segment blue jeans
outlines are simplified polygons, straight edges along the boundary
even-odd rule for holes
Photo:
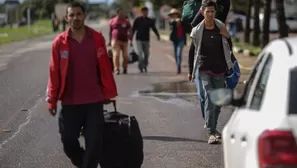
[[[205,116],[205,123],[208,133],[216,133],[217,123],[220,112],[220,108],[222,107],[215,106],[214,104],[212,104],[209,98],[210,91],[211,91],[214,89],[220,88],[224,88],[225,86],[225,77],[223,76],[215,76],[205,73],[201,73],[200,71],[199,76],[199,77],[201,81],[201,86],[200,88],[202,93],[203,91],[205,98],[204,110]]]
[[[230,24],[229,22],[229,31],[232,38],[235,38],[237,34],[237,26],[235,22],[231,22]]]
[[[200,105],[203,119],[205,119],[204,106],[205,102],[205,98],[203,90],[200,88],[202,85],[201,80],[199,80],[199,72],[198,70],[195,74],[195,83],[198,95],[200,101]]]
[[[182,53],[185,43],[184,39],[181,39],[177,41],[173,41],[174,53],[175,58],[177,67],[179,68],[181,67],[182,57]]]
[[[136,45],[138,52],[139,59],[138,64],[138,68],[141,70],[145,68],[147,68],[148,64],[149,55],[150,43],[149,41],[136,41]]]

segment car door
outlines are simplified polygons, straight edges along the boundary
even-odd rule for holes
[[[269,53],[263,53],[260,58],[253,70],[248,81],[247,81],[243,98],[245,103],[244,106],[239,108],[235,110],[230,119],[224,128],[223,133],[223,137],[224,159],[226,168],[236,168],[255,167],[256,163],[255,159],[251,159],[256,156],[248,152],[254,144],[253,138],[254,140],[253,134],[258,131],[258,121],[261,121],[259,116],[261,115],[259,111],[263,100],[263,97],[268,79],[271,65],[272,65],[272,55]],[[257,130],[251,133],[250,130]]]

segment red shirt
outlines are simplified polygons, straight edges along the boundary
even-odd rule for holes
[[[183,32],[184,34],[183,29],[183,28],[182,24],[178,24],[177,27],[177,35],[180,39],[183,38]]]
[[[97,64],[96,59],[97,61],[97,55],[96,48],[92,33],[92,32],[88,30],[83,40],[79,42],[71,37],[69,32],[67,37],[69,40],[69,56],[68,73],[66,79],[65,91],[61,100],[63,105],[73,105],[93,103],[98,102],[103,100],[103,96],[102,89],[100,85]]]
[[[131,25],[128,19],[124,18],[122,19],[118,17],[114,17],[114,18],[110,20],[109,24],[110,26],[110,30],[112,34],[112,40],[118,40],[124,42],[128,42],[129,38],[131,41],[131,34],[129,34],[129,29],[131,29]]]
[[[70,51],[70,43],[72,43],[68,37],[69,35],[69,30],[64,32],[56,37],[53,43],[49,71],[49,80],[47,88],[47,100],[49,108],[57,107],[57,101],[62,99],[64,96],[66,84],[66,80],[68,86],[71,85],[68,77],[72,70],[68,70],[72,63],[70,63],[70,57],[72,57],[69,53],[74,51]],[[87,27],[88,31],[90,31],[92,35],[94,42],[96,53],[95,66],[97,70],[97,77],[89,78],[97,81],[95,82],[90,82],[97,88],[96,82],[101,81],[102,98],[105,100],[117,97],[117,90],[116,85],[113,74],[111,70],[111,64],[107,52],[105,40],[101,32],[98,32],[91,28]],[[92,67],[91,69],[88,65],[88,71],[84,71],[84,76],[90,76],[86,73],[92,72],[94,77],[95,73],[93,67],[93,63],[88,62]],[[87,63],[83,63],[85,68],[86,64]],[[86,54],[83,52],[83,57]],[[100,92],[97,92],[99,97]],[[91,53],[87,55],[92,55]],[[92,56],[89,58],[92,59]]]

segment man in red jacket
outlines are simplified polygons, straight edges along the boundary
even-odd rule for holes
[[[80,168],[97,168],[102,150],[102,141],[104,117],[103,114],[103,104],[112,98],[117,97],[117,91],[115,81],[112,72],[106,48],[105,40],[102,34],[84,25],[85,16],[85,8],[79,3],[72,3],[67,7],[66,19],[70,26],[70,28],[58,36],[53,42],[51,59],[50,63],[49,80],[47,92],[47,99],[49,111],[51,115],[55,116],[57,112],[57,101],[60,100],[62,105],[59,117],[59,130],[66,155],[69,157],[74,165]],[[85,151],[80,145],[78,139],[80,135],[81,128],[84,128],[84,132],[86,147]]]

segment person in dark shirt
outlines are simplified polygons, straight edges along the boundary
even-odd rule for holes
[[[205,123],[205,127],[208,132],[208,144],[214,144],[220,142],[217,140],[221,138],[221,134],[217,130],[217,123],[220,111],[220,107],[213,105],[209,98],[209,94],[211,90],[225,87],[225,76],[226,70],[230,68],[231,56],[230,47],[226,43],[230,36],[226,29],[224,24],[220,20],[215,19],[216,9],[216,3],[211,1],[202,4],[204,19],[201,23],[192,29],[191,37],[195,46],[196,50],[195,54],[196,60],[193,64],[193,74],[200,74],[196,76],[200,79],[200,84],[199,88],[205,99],[204,105]]]
[[[215,17],[224,23],[225,23],[229,12],[230,6],[230,0],[203,0],[202,3],[202,5],[209,2],[210,1],[216,2],[216,8],[217,10],[216,15]],[[199,98],[201,107],[201,110],[203,118],[205,118],[204,110],[204,106],[205,100],[203,93],[200,92],[201,89],[199,87],[201,84],[198,77],[195,80],[195,82]],[[191,81],[192,76],[190,75],[192,74],[194,58],[195,48],[194,44],[192,43],[190,47],[189,54],[188,64],[189,70],[189,78]],[[200,9],[195,16],[191,23],[192,27],[194,27],[198,25],[204,18],[202,9]],[[232,43],[231,39],[228,39],[228,42],[232,49]]]
[[[158,39],[159,40],[160,40],[160,36],[158,30],[156,29],[155,22],[151,19],[148,16],[148,8],[146,7],[141,8],[142,16],[137,17],[134,22],[132,28],[133,33],[133,37],[136,32],[136,45],[139,57],[139,62],[138,67],[141,73],[144,71],[145,72],[147,72],[148,61],[149,57],[150,41],[150,29],[152,29],[156,35]]]

